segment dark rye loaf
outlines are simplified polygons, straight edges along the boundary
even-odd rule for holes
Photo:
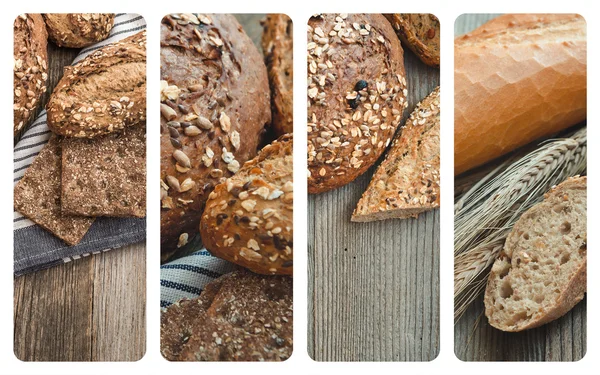
[[[440,24],[438,18],[432,14],[387,14],[385,15],[396,31],[404,46],[410,48],[419,58],[424,63],[431,66],[440,68]]]
[[[114,14],[108,13],[59,13],[55,14],[44,14],[44,19],[46,22],[49,38],[57,45],[61,47],[79,48],[86,47],[103,40],[107,38],[114,23]]]
[[[265,125],[271,121],[269,84],[263,58],[233,15],[172,14],[163,18],[161,26],[161,246],[162,259],[166,258],[198,233],[201,214],[208,196],[215,186],[237,171],[249,159],[255,156]]]

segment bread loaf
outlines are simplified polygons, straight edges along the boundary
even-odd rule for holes
[[[386,157],[373,176],[367,189],[358,203],[351,220],[361,222],[397,218],[417,217],[420,213],[440,206],[440,100],[438,87],[415,108],[401,131],[400,136],[396,137]]]
[[[103,40],[107,38],[114,23],[114,14],[104,13],[59,13],[55,14],[44,14],[44,19],[46,22],[49,38],[57,45],[61,47],[79,48],[86,47]]]
[[[508,15],[497,18],[489,28],[485,25],[471,33],[455,39],[455,174],[459,174],[493,159],[530,142],[549,135],[582,121],[586,118],[586,25],[582,17],[575,15],[555,17],[524,15]]]
[[[534,206],[524,213],[514,226],[506,241],[504,248],[492,268],[485,294],[485,312],[491,325],[504,331],[514,332],[537,327],[560,317],[566,313],[583,298],[586,290],[587,246],[587,201],[586,197],[587,181],[586,177],[574,177],[560,184],[545,195],[544,201]]]
[[[255,158],[245,163],[239,171],[223,183],[216,186],[209,196],[202,218],[200,226],[201,237],[206,248],[214,255],[245,267],[256,273],[292,275],[293,271],[293,150],[292,135],[289,134],[263,148]]]
[[[55,88],[47,104],[48,126],[54,133],[65,136],[90,138],[120,130],[145,120],[146,113],[146,31],[134,35],[103,47],[72,66],[66,67],[62,78]]]
[[[407,105],[406,97],[407,93],[402,47],[389,22],[380,14],[325,14],[311,17],[308,27],[308,174],[308,193],[321,193],[347,184],[366,171],[379,157],[390,143]]]
[[[43,18],[38,14],[21,14],[15,19],[14,26],[14,80],[13,93],[14,135],[30,124],[39,105],[41,96],[46,92],[47,77],[47,33]]]
[[[249,159],[255,156],[265,125],[271,121],[269,84],[263,58],[233,15],[172,14],[163,18],[161,26],[161,249],[164,260],[198,233],[201,214],[208,196],[215,186],[236,172]]]
[[[432,14],[385,14],[386,18],[390,21],[403,45],[411,49],[419,58],[424,63],[431,66],[440,68],[440,24],[438,18]]]

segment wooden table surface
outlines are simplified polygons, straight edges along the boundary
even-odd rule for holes
[[[309,315],[308,343],[310,356],[317,361],[431,361],[437,356],[439,349],[439,210],[428,212],[415,219],[395,219],[370,223],[350,223],[351,214],[375,170],[372,166],[367,172],[350,184],[330,192],[308,196]],[[427,67],[409,50],[405,50],[405,63],[409,96],[409,105],[403,120],[407,118],[415,105],[439,85],[439,70]]]
[[[16,278],[14,282],[14,351],[17,358],[27,361],[134,361],[142,358],[145,352],[146,249],[144,243],[140,243],[81,259],[48,269]],[[45,105],[49,95],[63,73],[63,66],[70,64],[77,53],[76,49],[59,48],[49,42],[49,57],[48,90],[41,102]]]
[[[585,356],[586,348],[586,299],[579,303],[566,315],[551,323],[538,328],[518,333],[509,333],[498,330],[490,326],[484,314],[483,296],[474,301],[455,326],[454,334],[455,338],[455,353],[458,358],[464,361],[577,361]],[[455,35],[460,35],[475,28],[496,15],[484,14],[470,14],[460,16],[455,23]],[[455,182],[455,187],[469,186],[472,181],[478,181],[485,171],[492,169],[496,165],[492,163],[466,175],[460,176]]]

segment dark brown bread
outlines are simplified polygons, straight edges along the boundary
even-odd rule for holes
[[[199,298],[190,300],[186,299],[172,305],[163,312],[161,318],[161,354],[170,361],[283,361],[291,356],[293,344],[292,278],[280,276],[262,276],[240,270],[223,276],[205,286]]]
[[[320,193],[345,185],[366,171],[379,157],[390,143],[407,105],[406,97],[407,93],[402,47],[389,22],[380,14],[324,14],[310,18],[308,28],[308,96],[309,100],[308,115],[308,193]]]
[[[200,225],[201,237],[206,248],[214,255],[245,267],[254,272],[269,275],[275,274],[293,275],[293,146],[292,135],[288,134],[262,149],[255,158],[245,163],[236,174],[223,183],[216,186],[209,196]]]
[[[23,177],[16,185],[14,189],[14,206],[16,210],[70,245],[75,245],[80,241],[96,219],[87,217],[62,215],[60,202],[61,190],[61,141],[58,136],[53,135],[28,169]]]
[[[48,125],[52,131],[59,135],[90,138],[120,130],[145,120],[146,112],[146,31],[134,35],[104,47],[94,52],[76,64],[65,68],[64,75],[55,88],[47,105]]]
[[[262,56],[237,21],[232,15],[216,15],[173,14],[163,18],[161,28],[161,249],[163,260],[198,233],[201,214],[208,196],[215,186],[239,170],[245,161],[255,156],[264,127],[271,120],[268,78]]]
[[[38,14],[22,14],[15,19],[14,26],[14,99],[13,103],[14,125],[14,135],[30,124],[40,101],[42,94],[46,92],[47,72],[47,32],[42,16]]]
[[[264,31],[262,37],[262,46],[265,57],[271,90],[272,125],[277,135],[281,135],[293,132],[293,25],[291,20],[286,14],[270,14],[262,22]]]
[[[64,138],[62,146],[62,177],[61,181],[62,191],[61,199],[62,213],[71,215],[94,216],[144,217],[146,205],[146,131],[145,122],[135,126],[129,127],[120,132],[106,135],[92,139],[80,138]]]
[[[61,13],[57,14],[43,14],[46,23],[49,37],[54,43],[61,47],[79,48],[86,47],[103,40],[107,38],[114,23],[114,14],[108,13]]]
[[[428,65],[439,68],[440,64],[440,24],[438,18],[432,14],[385,14],[386,18],[390,21],[402,43],[409,48],[420,58],[422,62]]]

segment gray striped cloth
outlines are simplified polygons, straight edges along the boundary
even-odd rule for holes
[[[86,256],[110,250],[145,240],[146,222],[145,218],[98,218],[79,244],[75,246],[69,246],[14,210],[14,272],[16,276],[36,271],[74,260]],[[14,148],[14,185],[22,178],[26,170],[46,144],[51,135],[46,122],[46,113],[44,110],[27,130]],[[146,23],[142,16],[135,14],[116,14],[114,26],[106,40],[82,50],[73,63],[78,62],[89,54],[105,45],[132,35],[146,28]]]

